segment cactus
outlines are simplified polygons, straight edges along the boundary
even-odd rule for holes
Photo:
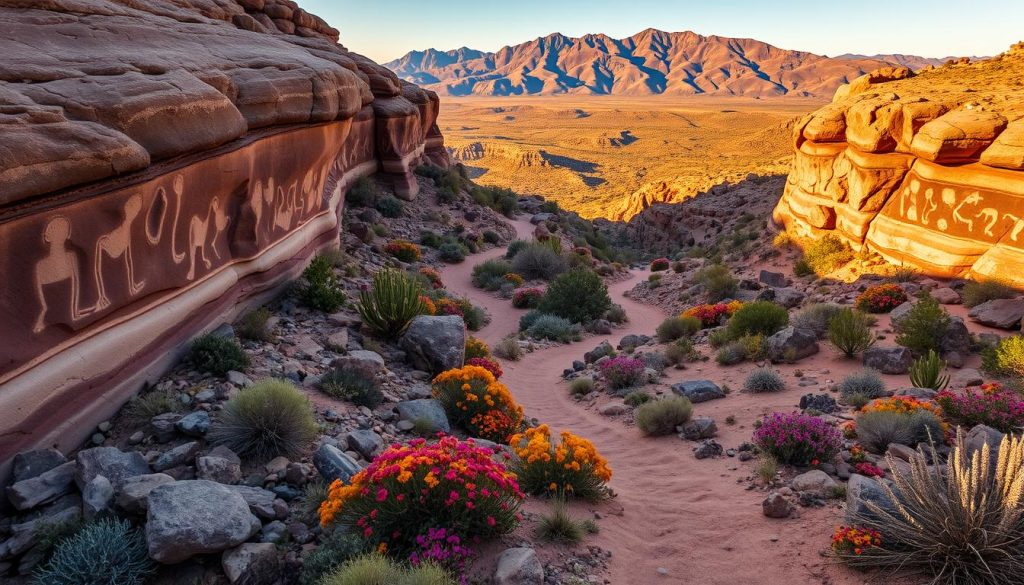
[[[940,358],[938,354],[933,350],[929,350],[927,355],[915,360],[910,369],[910,378],[914,387],[923,388],[929,388],[938,391],[945,389],[950,380],[950,376],[944,373],[946,362]]]
[[[418,281],[402,272],[391,269],[382,269],[375,274],[372,289],[360,291],[358,310],[364,324],[376,333],[386,338],[392,339],[403,333],[415,316],[424,313],[425,306],[420,296],[424,293]]]

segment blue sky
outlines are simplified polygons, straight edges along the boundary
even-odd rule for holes
[[[672,31],[692,30],[700,34],[755,38],[785,48],[831,55],[846,53],[904,53],[935,57],[954,55],[992,55],[1003,51],[1012,43],[1024,39],[1024,0],[885,0],[812,1],[808,0],[572,0],[439,0],[298,0],[301,6],[322,17],[341,30],[341,44],[381,62],[394,59],[413,49],[450,49],[465,46],[482,50],[493,50],[556,32],[574,36],[589,33],[605,33],[619,39],[649,27]]]

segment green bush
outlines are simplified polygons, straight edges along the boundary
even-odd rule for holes
[[[770,301],[756,301],[745,304],[732,315],[728,322],[727,329],[731,339],[737,339],[748,334],[769,336],[786,327],[789,321],[788,311],[782,306]]]
[[[349,190],[345,197],[345,204],[351,207],[370,207],[374,206],[380,194],[375,182],[366,177],[361,177],[356,182]]]
[[[895,443],[911,446],[928,441],[929,433],[934,440],[941,440],[942,434],[941,421],[931,412],[924,410],[917,410],[911,413],[892,411],[872,411],[859,413],[856,418],[856,429],[858,441],[870,452],[878,454],[885,453],[889,444]]]
[[[1015,377],[1018,381],[1024,377],[1024,336],[1012,336],[1001,339],[995,347],[986,349],[983,353],[983,368],[992,374]]]
[[[804,250],[804,260],[812,271],[818,275],[823,276],[839,268],[852,260],[854,256],[849,246],[839,238],[831,234],[827,234],[811,243]]]
[[[302,274],[306,283],[299,295],[301,302],[308,307],[330,313],[336,312],[343,306],[346,298],[339,279],[334,272],[333,262],[327,255],[316,255]]]
[[[697,273],[696,280],[705,287],[708,302],[713,303],[735,296],[738,289],[738,280],[733,277],[728,267],[721,264],[716,264],[703,269]]]
[[[642,433],[649,436],[665,435],[674,433],[677,426],[681,425],[689,421],[692,415],[693,409],[691,402],[687,398],[679,396],[673,396],[659,400],[647,402],[637,409],[635,415],[635,423]]]
[[[523,355],[523,350],[514,336],[509,336],[504,338],[496,344],[492,350],[495,356],[512,361],[517,361],[521,359]]]
[[[1003,281],[996,279],[991,279],[982,281],[968,281],[961,292],[961,297],[964,305],[971,308],[991,300],[1011,298],[1015,297],[1017,292],[1011,285]]]
[[[612,305],[605,284],[597,274],[590,270],[577,268],[558,276],[548,287],[538,307],[539,311],[562,317],[576,323],[585,323],[602,317]]]
[[[482,237],[485,243],[494,245],[500,243],[501,238],[499,234],[492,230],[486,230],[482,233]]]
[[[950,380],[950,376],[944,373],[946,362],[940,358],[939,354],[930,349],[926,355],[914,361],[909,372],[912,385],[917,388],[927,388],[939,391],[945,389]]]
[[[708,342],[711,347],[717,349],[723,347],[728,344],[731,340],[729,332],[725,326],[711,330],[708,336]]]
[[[397,338],[408,326],[412,319],[424,312],[424,303],[421,297],[423,291],[417,279],[399,270],[382,269],[374,275],[372,288],[360,292],[360,301],[357,308],[364,324],[377,334],[389,339]]]
[[[881,397],[885,395],[886,389],[885,384],[877,370],[870,368],[864,368],[846,376],[840,384],[840,393],[845,398],[858,394],[865,396],[869,399],[873,399]]]
[[[495,187],[477,186],[473,187],[470,193],[476,203],[489,207],[508,217],[513,217],[519,211],[518,200],[518,196],[512,191],[508,189]]]
[[[491,259],[474,266],[472,273],[472,283],[475,287],[491,291],[496,291],[500,289],[502,285],[506,283],[505,275],[513,272],[512,265],[507,261],[503,259]]]
[[[393,196],[389,195],[378,200],[375,205],[376,210],[381,213],[382,216],[388,218],[395,218],[403,216],[405,204],[399,199]]]
[[[751,372],[745,381],[744,386],[744,390],[749,393],[762,393],[779,392],[785,389],[786,385],[780,374],[774,369],[767,367],[761,367]]]
[[[131,424],[136,425],[147,423],[154,417],[162,414],[182,411],[185,407],[173,392],[165,390],[154,390],[149,392],[141,393],[131,398],[121,411],[121,416]]]
[[[243,339],[258,341],[271,341],[274,337],[269,329],[268,324],[272,314],[266,307],[261,307],[253,311],[247,313],[236,322],[234,326],[236,333]]]
[[[685,337],[689,337],[701,330],[702,326],[700,319],[688,316],[681,317],[669,317],[660,324],[656,330],[657,339],[664,343],[670,342]]]
[[[930,351],[937,351],[948,329],[951,319],[949,315],[940,305],[937,300],[930,297],[924,297],[916,302],[905,316],[894,324],[894,329],[897,333],[896,342],[918,354],[924,354]]]
[[[430,230],[422,230],[420,237],[420,243],[421,245],[436,249],[440,248],[445,242],[443,237],[439,234]]]
[[[552,513],[540,515],[535,534],[541,541],[574,544],[579,543],[583,538],[586,532],[583,523],[572,518],[564,501],[558,497],[552,501]]]
[[[155,564],[149,558],[145,539],[141,531],[132,527],[128,520],[114,519],[105,519],[84,526],[73,535],[57,544],[53,554],[47,563],[32,574],[34,585],[142,585],[155,569]]]
[[[796,328],[811,331],[815,334],[818,339],[823,339],[827,337],[830,320],[842,311],[842,307],[838,305],[830,303],[816,303],[808,305],[794,314],[791,319],[790,324]]]
[[[871,347],[876,342],[876,338],[869,325],[871,319],[861,312],[846,308],[840,311],[829,323],[828,336],[830,342],[847,356],[851,358]]]
[[[621,324],[628,321],[628,317],[624,308],[620,305],[616,304],[612,304],[612,305],[605,314],[605,318],[610,322],[616,324]]]
[[[311,406],[305,394],[288,381],[276,379],[265,379],[240,392],[224,404],[220,418],[210,429],[209,438],[213,443],[225,445],[240,456],[265,461],[277,456],[295,457],[316,437],[318,428]]]
[[[197,370],[215,375],[222,376],[233,370],[242,371],[249,366],[249,359],[239,343],[235,339],[209,333],[199,337],[192,342],[186,356],[187,362]]]
[[[594,391],[595,386],[594,379],[587,377],[580,377],[571,381],[569,386],[570,394],[577,396],[585,395]]]
[[[653,397],[641,390],[638,390],[631,392],[624,397],[624,403],[629,406],[634,407],[640,406],[653,400]]]
[[[438,248],[440,259],[445,262],[454,264],[464,262],[467,252],[466,247],[461,244],[453,242],[446,242]]]
[[[696,349],[691,339],[684,337],[677,340],[666,348],[664,354],[666,361],[671,365],[676,366],[688,362],[700,360],[701,356]]]
[[[512,260],[513,271],[519,274],[528,280],[538,279],[551,280],[568,269],[568,262],[560,253],[555,251],[551,246],[542,242],[538,242],[529,244],[516,253]]]
[[[545,314],[541,313],[531,324],[526,331],[529,336],[538,339],[544,339],[566,343],[572,341],[576,335],[576,329],[572,322],[564,318],[553,315]]]
[[[424,564],[414,568],[407,568],[382,555],[375,553],[358,557],[345,562],[341,567],[321,580],[319,585],[458,585],[441,567],[430,564]]]
[[[527,312],[520,317],[518,328],[520,332],[526,332],[543,314],[538,310],[534,309]]]
[[[304,557],[299,580],[300,585],[319,585],[323,577],[336,571],[351,559],[365,553],[366,546],[364,540],[356,534],[335,530],[326,536],[316,549],[310,554]]]
[[[525,240],[514,240],[506,247],[505,259],[510,260],[513,258],[521,251],[530,246],[530,242]]]
[[[373,373],[359,368],[336,368],[323,375],[318,384],[318,388],[326,394],[338,399],[350,401],[354,404],[372,409],[378,406],[383,401],[384,397]]]
[[[806,260],[801,258],[794,263],[793,270],[795,276],[800,277],[810,276],[815,274],[814,270]]]
[[[744,344],[737,341],[728,343],[720,348],[716,354],[715,358],[717,363],[727,366],[741,363],[748,358]]]

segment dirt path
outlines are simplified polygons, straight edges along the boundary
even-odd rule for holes
[[[691,453],[692,444],[673,436],[655,439],[645,437],[618,419],[605,417],[573,400],[559,374],[583,353],[607,338],[614,345],[626,333],[651,334],[664,317],[658,308],[634,302],[622,295],[646,274],[637,272],[634,277],[609,288],[613,301],[624,307],[631,321],[608,337],[589,337],[584,342],[533,352],[519,362],[503,362],[503,380],[528,414],[560,430],[568,430],[592,440],[609,462],[614,474],[611,485],[619,497],[593,508],[601,513],[600,533],[587,541],[612,551],[610,582],[616,585],[659,583],[727,584],[748,583],[791,585],[812,583],[836,585],[862,583],[865,579],[821,557],[818,552],[828,547],[829,537],[840,516],[836,509],[801,509],[801,519],[769,520],[761,512],[762,492],[744,490],[753,465],[731,458],[697,461]],[[697,405],[695,413],[715,417],[721,431],[717,440],[729,449],[749,439],[753,421],[769,410],[793,410],[801,392],[794,389],[776,395],[756,396],[734,393],[725,399]],[[522,311],[513,309],[508,301],[471,287],[471,268],[486,259],[500,256],[505,250],[491,250],[441,272],[447,288],[486,308],[494,320],[476,335],[492,345],[516,329]],[[723,382],[717,367],[705,366],[672,374],[671,380],[705,378]],[[514,221],[519,237],[529,238],[533,227],[526,221]],[[729,378],[745,376],[751,367],[729,368]],[[738,424],[727,427],[722,421],[731,414],[737,417]]]

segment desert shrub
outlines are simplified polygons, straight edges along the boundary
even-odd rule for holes
[[[1024,425],[1024,400],[1017,393],[1004,389],[998,385],[993,385],[988,391],[968,389],[961,392],[942,391],[935,397],[945,416],[952,423],[967,428],[980,424],[986,425],[1006,433],[1019,432]]]
[[[823,339],[827,336],[829,325],[831,320],[842,311],[842,307],[838,305],[830,303],[817,303],[808,305],[794,314],[791,319],[790,324],[796,328],[811,331],[815,334],[818,339]]]
[[[261,307],[253,311],[248,312],[235,323],[234,327],[236,332],[240,338],[255,341],[271,341],[273,337],[268,325],[270,319],[273,314],[265,307]]]
[[[645,363],[641,360],[625,356],[619,356],[602,361],[598,366],[601,375],[613,389],[620,389],[635,386],[642,383],[645,377]]]
[[[669,317],[660,324],[656,330],[656,334],[659,341],[666,343],[685,337],[691,336],[702,328],[702,321],[696,317],[688,316],[681,316],[679,317]]]
[[[467,250],[465,246],[456,242],[445,242],[438,247],[439,256],[442,261],[453,264],[460,263],[465,260]]]
[[[436,309],[435,313],[442,315],[456,315],[461,317],[470,331],[479,331],[482,327],[486,325],[489,319],[485,311],[481,308],[472,304],[472,303],[467,297],[456,298],[441,294],[435,304]]]
[[[32,574],[33,583],[37,585],[142,585],[155,568],[155,564],[149,559],[145,539],[141,531],[132,527],[128,520],[114,519],[104,519],[84,526],[75,533],[56,545],[53,554],[47,563]]]
[[[738,341],[728,343],[720,348],[716,354],[715,358],[717,363],[725,366],[738,364],[747,359],[747,354],[744,345]]]
[[[491,291],[496,291],[506,282],[505,276],[513,271],[510,263],[503,259],[491,259],[474,266],[472,273],[472,283],[475,287]]]
[[[445,242],[443,237],[439,234],[430,230],[422,230],[420,237],[420,244],[435,249],[440,248]]]
[[[314,524],[318,522],[319,516],[319,509],[323,502],[327,496],[327,483],[321,479],[309,481],[302,489],[302,495],[297,499],[299,517],[308,524]]]
[[[375,408],[382,402],[384,397],[376,378],[372,373],[359,368],[335,368],[326,373],[319,381],[318,388],[326,394],[335,398],[349,401],[359,406],[364,406],[371,409]]]
[[[828,335],[829,341],[846,356],[851,358],[871,347],[876,342],[876,338],[869,325],[870,321],[868,317],[860,312],[847,308],[842,310],[829,322]]]
[[[683,337],[666,347],[664,354],[666,360],[669,364],[674,366],[693,361],[699,360],[701,356],[697,351],[691,339]]]
[[[543,541],[560,543],[575,544],[581,541],[586,533],[586,529],[583,523],[572,518],[564,501],[560,498],[555,498],[552,502],[552,509],[550,513],[541,515],[535,531],[536,537]]]
[[[700,270],[696,276],[696,280],[705,287],[707,298],[710,303],[716,303],[724,299],[729,298],[736,294],[738,287],[738,280],[733,277],[728,267],[721,264],[716,264]]]
[[[473,357],[465,360],[465,364],[484,368],[493,374],[496,379],[500,379],[503,374],[503,370],[498,362],[488,357]]]
[[[333,263],[329,257],[321,254],[314,257],[302,275],[305,282],[299,293],[299,299],[305,306],[326,312],[335,312],[343,306],[346,298],[339,279],[334,272]]]
[[[522,332],[526,331],[544,314],[537,310],[531,310],[520,317],[518,329]]]
[[[986,349],[983,353],[983,367],[986,371],[998,375],[1012,376],[1019,379],[1024,378],[1024,336],[1011,336],[1001,339],[995,347]]]
[[[858,296],[856,302],[856,307],[860,310],[869,313],[888,313],[900,305],[908,301],[908,297],[906,293],[900,285],[892,283],[887,283],[870,287]]]
[[[864,368],[846,376],[840,383],[840,393],[845,398],[858,394],[862,395],[870,399],[878,398],[884,395],[886,390],[885,384],[877,370],[870,368]]]
[[[672,396],[663,399],[650,401],[642,405],[636,410],[634,418],[637,426],[643,434],[650,436],[665,435],[674,433],[677,426],[681,425],[689,421],[692,415],[693,407],[689,399],[679,396]]]
[[[717,326],[724,317],[732,315],[740,309],[743,305],[740,301],[733,301],[728,303],[705,304],[697,305],[686,310],[682,313],[681,317],[692,317],[700,320],[703,328],[708,328]]]
[[[558,316],[545,314],[537,312],[536,316],[526,330],[527,335],[536,339],[544,339],[566,343],[572,341],[577,333],[576,328],[571,321]],[[528,316],[524,315],[520,322],[521,325]]]
[[[421,249],[415,244],[406,240],[395,240],[385,245],[385,252],[403,262],[410,263],[419,261],[421,257]]]
[[[928,461],[940,461],[935,448],[920,448],[907,471],[890,459],[890,480],[876,483],[882,501],[865,500],[863,508],[852,518],[854,525],[877,532],[880,537],[874,545],[840,557],[849,565],[860,568],[879,568],[924,574],[937,585],[1000,585],[1021,583],[1024,572],[1024,543],[1021,538],[1024,515],[1020,487],[1024,480],[1024,441],[1010,435],[983,457],[973,456],[963,437],[959,436],[945,465],[928,465]]]
[[[991,300],[1011,298],[1015,297],[1017,292],[1012,286],[1004,281],[996,279],[990,279],[981,281],[971,281],[967,282],[961,292],[961,297],[964,305],[971,308]]]
[[[786,385],[780,374],[774,369],[767,367],[761,367],[751,372],[746,379],[744,383],[744,391],[751,393],[757,393],[778,392],[784,390]]]
[[[365,207],[374,206],[380,194],[375,182],[366,177],[360,177],[349,191],[345,195],[345,204],[352,207]]]
[[[514,336],[507,336],[497,343],[493,349],[493,353],[498,357],[512,361],[517,361],[523,357],[523,350]]]
[[[773,237],[772,242],[773,247],[780,249],[791,249],[794,244],[793,238],[786,230],[778,233]]]
[[[514,272],[521,275],[525,278],[531,280],[535,279],[550,280],[568,269],[568,264],[566,260],[560,253],[553,250],[551,246],[540,242],[526,244],[512,258],[512,265]]]
[[[186,355],[186,361],[197,370],[215,375],[222,376],[233,370],[238,371],[243,371],[249,366],[249,359],[239,343],[234,339],[210,333],[196,338],[190,346]]]
[[[303,558],[302,569],[299,576],[299,585],[319,585],[324,577],[335,572],[348,561],[366,552],[365,544],[360,536],[353,533],[344,533],[340,531],[333,531],[327,535],[313,552]],[[314,522],[318,517],[318,510],[314,510]],[[323,490],[325,500],[327,489],[324,485]]]
[[[613,303],[606,313],[605,318],[612,323],[621,324],[628,321],[628,317],[623,306]]]
[[[853,259],[853,252],[847,244],[834,235],[826,234],[821,238],[812,242],[805,248],[803,260],[813,273],[823,276],[841,267]]]
[[[553,441],[548,425],[540,425],[513,436],[509,443],[518,458],[514,469],[524,492],[536,495],[552,495],[561,498],[571,497],[595,502],[609,496],[607,485],[612,473],[605,460],[590,441],[565,431],[561,433],[559,442]]]
[[[595,387],[595,383],[593,379],[588,377],[581,377],[575,379],[570,382],[569,387],[570,393],[575,396],[580,396],[588,394],[594,391]]]
[[[154,417],[166,413],[183,411],[184,407],[182,403],[173,392],[165,390],[155,390],[134,395],[124,407],[120,415],[132,425],[137,425],[149,422]]]
[[[797,413],[783,413],[775,412],[762,419],[761,424],[754,432],[754,441],[761,450],[782,463],[803,466],[809,465],[816,461],[824,463],[832,461],[839,452],[842,442],[841,434],[835,426],[818,417]]]
[[[500,243],[501,238],[499,234],[492,230],[486,230],[482,233],[482,237],[485,243],[494,245]]]
[[[515,290],[512,297],[512,305],[517,308],[526,308],[533,309],[538,307],[545,293],[540,288],[523,288]]]
[[[518,202],[518,197],[512,190],[496,187],[474,186],[471,191],[471,196],[477,203],[491,208],[508,217],[513,217],[519,211]]]
[[[442,568],[434,564],[425,564],[418,567],[406,567],[393,560],[378,553],[356,557],[346,562],[321,580],[317,585],[456,585],[456,581]]]
[[[403,216],[405,204],[399,199],[393,196],[389,195],[377,200],[375,207],[377,211],[381,213],[381,215],[387,218],[395,218]]]
[[[515,402],[506,386],[497,380],[491,372],[479,366],[468,365],[443,372],[434,379],[432,387],[434,397],[438,399],[447,413],[450,420],[464,429],[472,436],[500,443],[506,443],[511,435],[519,431],[523,418],[522,408]]]
[[[372,287],[361,291],[357,308],[364,324],[377,334],[390,339],[395,338],[405,331],[412,319],[424,312],[424,304],[421,296],[423,292],[419,282],[414,278],[398,270],[382,269],[374,275]]]
[[[385,224],[379,223],[375,223],[370,226],[371,230],[375,236],[382,237],[389,237],[391,234],[391,230]]]
[[[530,245],[530,242],[525,240],[513,240],[506,248],[505,258],[509,260],[515,257],[518,253],[526,248]]]
[[[927,413],[921,415],[894,411],[868,411],[859,413],[856,419],[857,439],[869,451],[873,453],[885,453],[889,444],[916,445],[922,425],[927,423],[921,417],[935,417]]]
[[[951,320],[949,315],[940,305],[937,300],[930,297],[924,297],[915,303],[907,314],[893,325],[897,334],[896,342],[918,354],[922,354],[939,349],[941,341],[945,335]]]
[[[652,396],[643,391],[638,390],[629,393],[624,398],[624,403],[629,406],[634,407],[638,407],[654,399]]]
[[[749,334],[769,336],[786,327],[790,319],[787,310],[780,305],[769,301],[756,301],[742,305],[729,319],[728,330],[731,338],[736,339]]]
[[[328,498],[320,509],[321,524],[326,527],[332,525],[362,534],[370,549],[384,545],[390,554],[401,556],[419,549],[416,537],[427,533],[430,528],[443,527],[456,533],[486,539],[508,533],[516,526],[519,507],[523,498],[515,475],[494,458],[494,449],[478,446],[473,440],[461,441],[450,435],[432,443],[416,438],[407,444],[392,445],[346,484],[336,480],[330,485]]]
[[[801,258],[796,261],[793,266],[793,271],[795,276],[799,277],[810,276],[815,274],[814,270],[811,266],[805,259]]]
[[[483,341],[473,336],[467,336],[465,343],[465,355],[466,359],[481,358],[488,358],[491,354],[489,346]]]
[[[948,384],[950,379],[949,375],[944,373],[946,362],[940,358],[938,354],[933,350],[929,350],[927,355],[921,357],[914,361],[910,369],[910,379],[913,386],[919,388],[929,388],[938,391],[943,390]]]
[[[670,259],[664,258],[659,258],[652,261],[650,265],[650,270],[653,272],[664,271],[669,269],[671,265]]]
[[[225,445],[240,456],[265,461],[277,456],[295,457],[315,438],[318,428],[308,398],[290,382],[277,379],[264,379],[241,391],[223,405],[220,418],[210,429],[209,438],[213,443]]]

